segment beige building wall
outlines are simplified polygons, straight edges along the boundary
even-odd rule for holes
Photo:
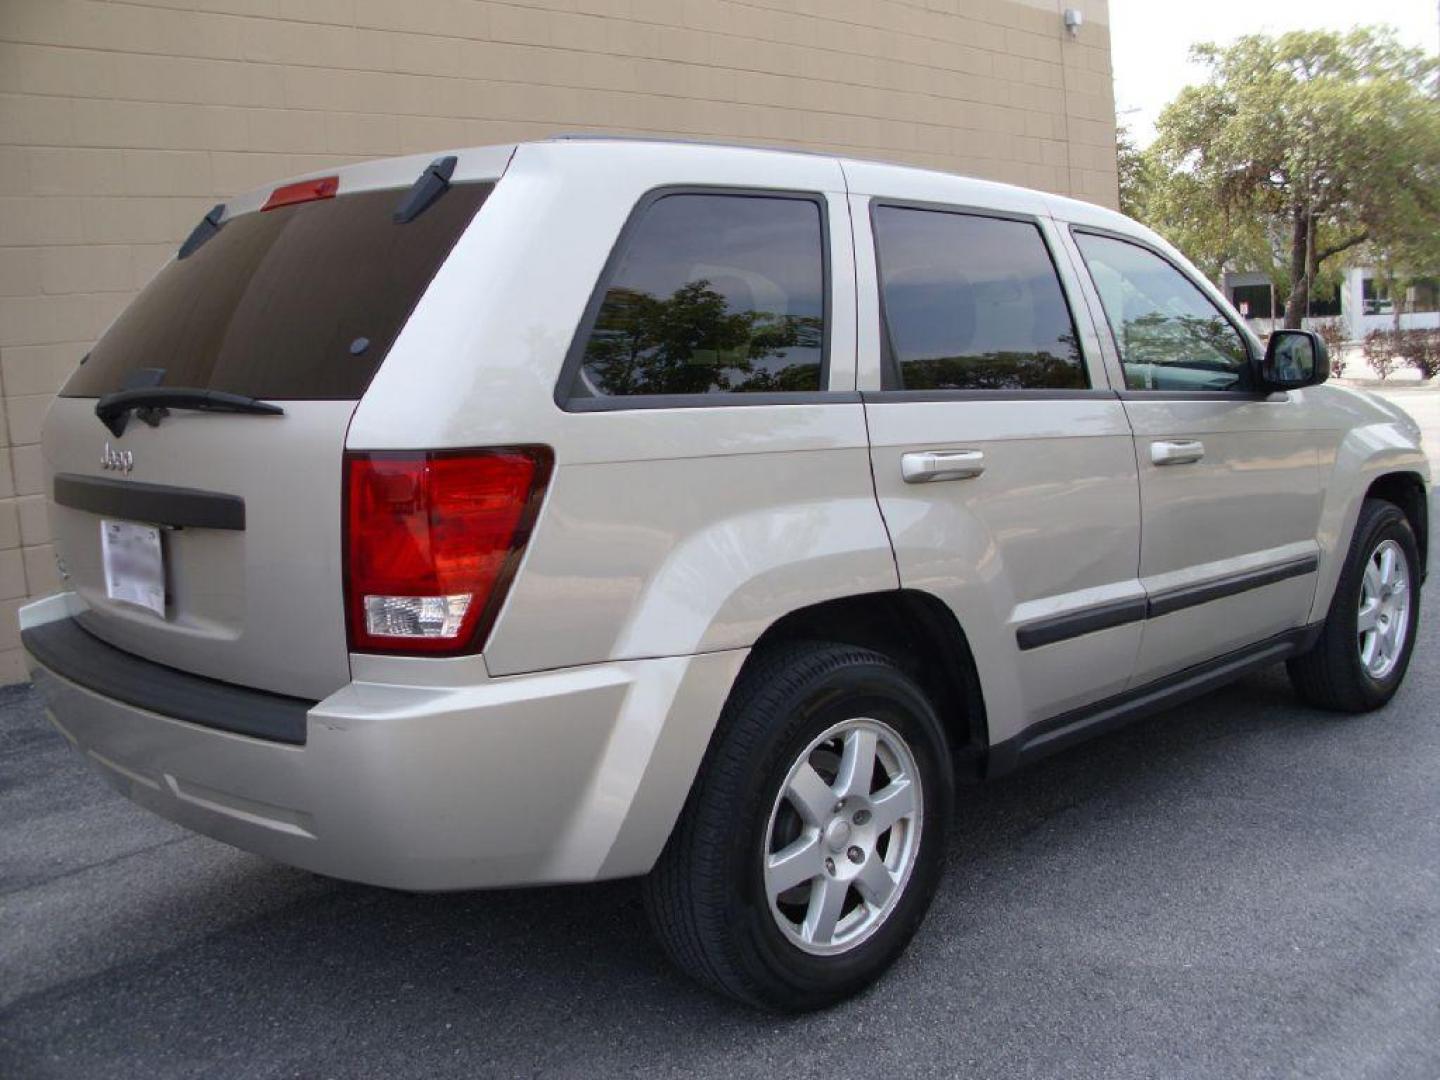
[[[14,610],[58,586],[43,499],[39,430],[47,404],[84,352],[210,206],[229,195],[285,176],[366,158],[586,130],[649,133],[791,145],[922,164],[1076,195],[1113,206],[1118,198],[1106,0],[76,0],[0,0],[0,681],[23,680]],[[1085,24],[1074,38],[1064,29],[1061,11],[1081,9]]]

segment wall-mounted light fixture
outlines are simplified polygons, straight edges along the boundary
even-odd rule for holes
[[[1078,37],[1078,33],[1084,22],[1083,12],[1077,8],[1066,8],[1063,13],[1064,25],[1069,32],[1072,38]]]

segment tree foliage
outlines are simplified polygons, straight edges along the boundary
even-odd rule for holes
[[[665,299],[637,289],[613,288],[607,294],[585,352],[585,367],[609,395],[689,394],[728,390],[779,391],[818,388],[823,325],[819,317],[783,315],[754,311],[731,311],[728,300],[706,279],[686,283]],[[764,362],[786,359],[793,349],[806,359],[771,370]]]
[[[1151,158],[1136,143],[1127,125],[1122,124],[1117,127],[1116,137],[1120,211],[1129,216],[1139,218],[1145,213],[1146,204],[1151,188]]]
[[[1140,217],[1167,235],[1214,278],[1232,266],[1267,272],[1286,291],[1286,325],[1298,325],[1318,280],[1366,245],[1408,265],[1440,265],[1440,99],[1436,61],[1398,43],[1392,31],[1360,28],[1347,33],[1308,31],[1242,37],[1231,46],[1197,45],[1191,55],[1209,69],[1205,82],[1184,90],[1159,116],[1156,142],[1146,153]]]
[[[1082,356],[1074,334],[1065,334],[1057,338],[1055,349],[1003,350],[923,357],[907,357],[901,359],[905,388],[935,390],[1000,390],[1068,388],[1083,389],[1086,385]]]

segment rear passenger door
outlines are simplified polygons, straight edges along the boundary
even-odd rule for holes
[[[1132,675],[1146,603],[1137,575],[1140,529],[1135,460],[1123,407],[1108,387],[1092,327],[1075,301],[1073,269],[1055,258],[1053,226],[1047,217],[853,196],[860,289],[859,377],[869,423],[874,481],[904,587],[928,591],[950,605],[968,637],[984,690],[992,744],[1032,724],[1123,690]]]
[[[1317,450],[1302,395],[1268,394],[1252,388],[1252,344],[1204,289],[1169,255],[1135,239],[1077,227],[1071,232],[1110,331],[1126,410],[1134,430],[1143,520],[1140,573],[1151,603],[1135,680],[1148,682],[1302,625],[1314,596],[1322,495]]]

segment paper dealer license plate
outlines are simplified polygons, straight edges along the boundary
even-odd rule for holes
[[[102,556],[107,595],[110,599],[134,604],[150,610],[163,618],[165,614],[165,599],[164,566],[160,531],[157,527],[120,521],[101,520]]]

